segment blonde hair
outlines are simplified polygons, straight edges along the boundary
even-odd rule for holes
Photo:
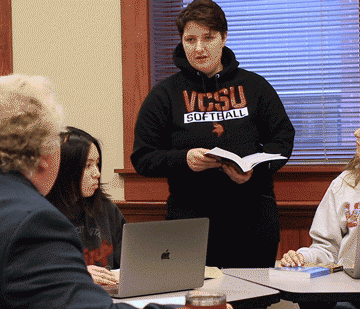
[[[58,136],[65,126],[64,119],[64,114],[62,108],[57,102],[53,85],[47,78],[40,76],[30,76],[17,74],[0,77],[0,168],[4,173],[11,170],[24,171],[34,170],[39,164],[41,155],[47,152],[51,152],[54,146],[53,141],[57,139],[59,142]]]
[[[350,171],[354,178],[355,182],[355,187],[360,181],[360,159],[356,154],[346,166],[344,170],[346,170]]]

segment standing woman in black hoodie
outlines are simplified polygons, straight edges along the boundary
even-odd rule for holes
[[[241,157],[258,152],[279,153],[288,158],[292,151],[295,131],[275,90],[263,77],[240,68],[233,52],[225,46],[227,35],[227,23],[224,12],[216,3],[210,0],[193,0],[179,15],[176,21],[182,42],[175,48],[173,57],[175,65],[182,71],[169,77],[158,84],[151,90],[140,109],[135,129],[135,137],[133,153],[131,157],[132,163],[139,174],[152,177],[167,177],[170,194],[167,202],[168,210],[167,219],[206,217],[210,218],[210,227],[207,262],[207,266],[228,267],[267,267],[274,266],[279,240],[279,221],[273,186],[272,174],[278,170],[285,164],[286,160],[272,161],[259,164],[252,170],[246,173],[237,172],[232,166],[222,164],[204,154],[214,147],[219,147],[235,153]]]

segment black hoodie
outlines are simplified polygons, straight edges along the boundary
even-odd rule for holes
[[[229,48],[224,47],[221,61],[224,67],[222,71],[210,78],[194,69],[188,62],[181,42],[174,51],[174,63],[181,71],[167,78],[155,86],[147,96],[139,112],[135,130],[134,152],[131,156],[132,163],[139,174],[155,177],[167,177],[169,185],[168,218],[179,218],[197,216],[220,218],[224,212],[228,216],[236,215],[246,225],[248,216],[259,212],[260,204],[253,201],[263,195],[274,199],[272,174],[285,164],[286,160],[275,161],[260,164],[254,168],[254,173],[249,181],[241,185],[234,183],[223,171],[216,169],[209,169],[202,172],[194,172],[187,166],[186,155],[191,148],[208,148],[219,147],[233,152],[241,157],[258,152],[280,153],[289,158],[292,151],[295,131],[275,90],[264,78],[252,72],[239,68],[233,52]],[[234,213],[235,209],[241,208],[242,202],[249,203],[241,213]],[[277,209],[274,201],[273,211],[277,222]],[[218,207],[224,205],[220,214]],[[274,231],[276,240],[279,232]]]

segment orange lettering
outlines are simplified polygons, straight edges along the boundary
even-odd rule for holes
[[[202,112],[206,111],[206,109],[204,105],[204,100],[205,94],[203,93],[199,93],[198,96],[198,102],[199,110]]]
[[[354,208],[354,210],[351,214],[350,211],[350,207],[349,203],[347,203],[344,205],[345,209],[346,210],[344,210],[347,222],[347,227],[355,227],[357,226],[357,222],[359,215],[359,203],[355,203]]]
[[[242,108],[246,106],[247,104],[243,88],[243,86],[238,86],[239,95],[240,99],[240,103],[237,103],[236,100],[235,95],[235,91],[234,87],[230,87],[230,96],[231,106],[234,108]]]
[[[215,101],[220,102],[220,99],[219,92],[215,92],[214,95],[214,97]],[[221,105],[219,103],[215,103],[215,108],[219,111],[221,111]]]
[[[193,112],[195,109],[196,99],[198,104],[199,111],[203,112],[207,111],[211,112],[215,109],[218,111],[228,111],[231,107],[236,109],[245,107],[247,104],[243,88],[243,86],[238,86],[239,97],[240,99],[240,104],[236,100],[235,87],[230,87],[230,89],[224,88],[214,94],[210,93],[197,93],[196,91],[192,91],[190,99],[187,90],[183,90],[183,95],[186,107],[187,112]],[[204,106],[204,97],[210,100],[212,99],[216,102],[209,102],[208,107]]]
[[[194,111],[195,107],[196,97],[196,91],[192,91],[191,97],[191,101],[189,101],[188,93],[185,89],[183,92],[184,101],[185,101],[186,108],[189,113]]]
[[[229,93],[228,89],[224,88],[219,91],[220,94],[224,94],[223,95],[222,97],[221,95],[219,101],[224,103],[223,107],[221,109],[221,105],[219,103],[219,111],[223,110],[226,111],[230,109],[230,102],[228,97]]]
[[[209,112],[213,111],[214,107],[214,103],[212,102],[211,101],[208,105],[207,111]],[[213,98],[213,94],[211,93],[206,93],[206,95],[208,99],[212,99]],[[214,95],[215,97],[215,94]]]

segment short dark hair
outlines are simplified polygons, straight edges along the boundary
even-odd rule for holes
[[[193,21],[205,26],[209,27],[213,31],[219,31],[222,37],[224,38],[228,29],[227,21],[224,13],[220,6],[211,0],[194,0],[185,8],[181,11],[176,20],[176,23],[180,37],[182,38],[186,24],[191,21]]]
[[[61,157],[59,173],[53,187],[46,198],[55,206],[67,217],[71,220],[75,218],[77,213],[83,208],[86,212],[92,216],[96,213],[102,213],[102,201],[109,198],[100,186],[91,197],[82,197],[81,184],[90,149],[91,144],[94,143],[99,153],[100,158],[98,167],[101,174],[101,164],[102,158],[100,145],[97,139],[84,131],[73,127],[67,127],[67,135],[65,140],[61,147]]]

